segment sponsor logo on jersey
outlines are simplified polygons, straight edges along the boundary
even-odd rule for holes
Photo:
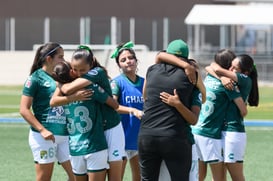
[[[119,156],[118,150],[114,150],[113,154],[112,152],[113,156],[117,157],[118,156]]]
[[[27,81],[26,81],[24,86],[27,88],[30,88],[32,84],[31,77],[33,76],[29,76],[27,79]]]
[[[32,83],[31,80],[27,80],[25,84],[25,87],[30,88]]]
[[[46,159],[47,157],[47,151],[45,150],[41,150],[40,153],[40,158],[42,159]]]
[[[50,87],[50,82],[46,81],[43,85],[46,87]]]
[[[234,153],[230,153],[228,156],[230,160],[231,158],[233,161],[234,157]]]
[[[98,71],[95,69],[93,69],[89,71],[88,74],[89,75],[98,75]]]
[[[110,85],[111,85],[111,89],[116,89],[117,87],[116,83],[115,82],[111,82]]]
[[[247,78],[248,76],[248,75],[241,73],[241,74],[243,78]]]
[[[64,114],[64,110],[62,106],[56,106],[58,107],[53,107],[52,110],[52,112],[56,114],[56,116],[60,116]]]

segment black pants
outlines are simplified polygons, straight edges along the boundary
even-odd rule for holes
[[[141,174],[142,181],[158,181],[159,174],[160,170],[160,166],[163,159],[164,160],[169,171],[172,181],[189,181],[189,174],[191,166],[192,158],[192,147],[188,140],[183,139],[174,137],[149,136],[146,135],[144,136],[139,136],[138,142],[139,154],[139,159]]]

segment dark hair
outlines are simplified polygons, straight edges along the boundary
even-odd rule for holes
[[[259,98],[258,81],[258,75],[256,67],[254,63],[254,60],[250,56],[246,54],[243,54],[236,57],[239,59],[239,68],[241,69],[241,73],[243,73],[247,75],[251,78],[252,82],[252,85],[250,93],[248,97],[248,102],[250,106],[258,106],[259,102]]]
[[[220,50],[216,53],[214,57],[214,61],[218,64],[223,68],[225,69],[229,69],[231,65],[232,60],[236,57],[234,53],[235,52],[230,51],[232,50],[226,49],[222,49]]]
[[[76,60],[82,59],[88,64],[90,65],[91,69],[95,67],[99,67],[103,69],[106,73],[109,78],[106,68],[101,65],[100,64],[94,56],[93,52],[92,51],[89,47],[85,46],[79,46],[79,48],[75,50],[72,56],[72,59],[78,61]],[[83,47],[85,48],[82,48]]]
[[[58,52],[57,50],[60,48],[62,48],[59,43],[50,42],[40,46],[36,51],[36,52],[33,63],[31,67],[30,74],[31,74],[43,66],[48,55],[49,56],[53,58]]]
[[[72,76],[71,78],[70,71],[71,73],[71,67],[70,63],[65,61],[60,61],[62,62],[58,62],[54,67],[53,71],[52,76],[55,81],[57,81],[61,83],[66,83],[70,82],[74,80]]]
[[[119,66],[119,57],[122,52],[126,50],[130,52],[133,56],[136,61],[138,61],[136,57],[136,53],[135,52],[132,48],[120,48],[124,46],[123,45],[126,43],[121,43],[116,47],[121,50],[118,52],[118,54],[115,59],[118,66]]]

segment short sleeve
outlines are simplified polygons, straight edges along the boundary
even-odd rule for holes
[[[195,87],[193,91],[192,98],[191,106],[199,106],[201,109],[202,101],[202,96],[200,90]]]
[[[23,91],[23,95],[25,95],[30,97],[34,97],[37,90],[38,84],[37,80],[32,76],[29,76],[25,82],[24,84]]]
[[[114,95],[119,95],[119,91],[120,93],[118,83],[116,80],[111,80],[110,85],[111,83],[111,88],[113,96]]]
[[[96,100],[97,101],[101,103],[105,103],[109,95],[106,93],[104,89],[97,84],[93,84],[89,87],[93,90],[93,96],[92,94],[91,98]]]

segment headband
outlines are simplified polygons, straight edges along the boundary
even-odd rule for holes
[[[134,47],[134,43],[130,41],[126,43],[122,46],[120,46],[116,48],[111,56],[111,58],[116,58],[121,50],[128,49],[132,49],[130,48]]]
[[[251,70],[255,70],[253,71],[257,72],[256,64],[253,64],[253,69]]]
[[[48,56],[59,48],[61,48],[61,46],[56,46],[56,47],[44,55],[43,58],[47,57]]]
[[[92,50],[87,46],[83,45],[79,45],[77,48],[82,50],[82,49],[86,50],[90,52]]]

